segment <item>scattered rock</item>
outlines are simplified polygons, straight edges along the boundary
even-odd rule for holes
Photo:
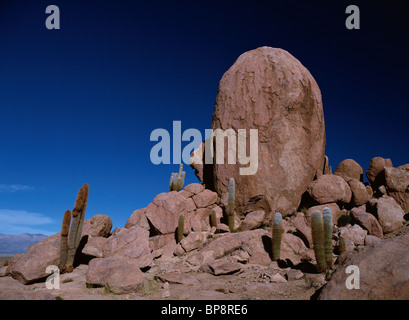
[[[271,282],[280,283],[286,283],[287,281],[283,276],[278,273],[276,273],[270,278],[271,280]]]
[[[157,277],[162,281],[166,283],[181,284],[186,286],[191,285],[195,285],[199,283],[199,282],[195,277],[188,273],[171,272],[169,273],[163,274],[159,274]]]
[[[261,225],[263,221],[265,216],[265,212],[263,210],[259,210],[257,211],[253,211],[247,214],[242,222],[240,226],[242,231],[248,230],[252,230],[257,228]]]
[[[391,232],[401,227],[403,222],[405,213],[402,209],[397,203],[394,198],[387,196],[382,196],[377,202],[377,210],[378,220],[381,226],[384,233]]]
[[[357,208],[353,208],[351,211],[351,215],[356,222],[362,227],[368,231],[369,235],[372,235],[382,239],[383,235],[383,231],[381,226],[376,218],[371,214]]]
[[[220,275],[232,274],[241,270],[242,265],[241,264],[236,262],[232,262],[225,258],[221,258],[223,259],[218,259],[213,261],[208,264],[209,269],[211,273],[217,276]]]
[[[359,225],[349,225],[339,229],[339,233],[341,238],[352,241],[355,245],[364,245],[366,234],[367,236],[367,231],[362,229]]]
[[[352,193],[350,188],[348,184],[344,179],[339,176],[335,175],[330,175],[326,174],[328,175],[323,175],[309,185],[307,190],[311,197],[320,204],[334,203],[339,203],[346,204],[351,201]]]
[[[287,271],[286,276],[287,280],[290,281],[301,279],[304,275],[304,273],[302,271],[294,269],[289,269],[291,270]]]
[[[396,168],[388,167],[384,169],[385,173],[386,185],[388,188],[388,194],[395,199],[395,200],[401,207],[406,214],[409,213],[409,164],[407,164]]]

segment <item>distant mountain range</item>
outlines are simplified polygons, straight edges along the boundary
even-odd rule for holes
[[[4,234],[0,233],[0,254],[8,254],[25,253],[29,246],[37,243],[48,236],[41,234],[30,234],[26,233],[22,234]]]

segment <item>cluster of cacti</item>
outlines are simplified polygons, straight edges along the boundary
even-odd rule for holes
[[[322,215],[320,211],[313,211],[311,218],[311,222],[312,234],[314,246],[314,250],[318,268],[318,271],[323,271],[328,269],[332,267],[333,262],[332,257],[333,248],[332,243],[332,216],[331,212],[329,208],[324,208]]]
[[[281,242],[283,230],[282,223],[282,217],[281,213],[276,213],[274,216],[273,220],[272,237],[272,247],[273,261],[276,261],[280,259]]]
[[[231,232],[233,232],[235,228],[234,227],[234,220],[235,200],[235,182],[233,178],[231,178],[229,182],[229,183],[228,204],[226,208],[226,212],[228,223],[229,228]]]
[[[171,176],[169,186],[169,190],[172,191],[178,191],[182,190],[184,184],[185,176],[185,171],[183,171],[183,164],[180,164],[179,173],[172,173]]]
[[[61,231],[60,244],[60,263],[59,267],[62,272],[72,272],[74,262],[74,258],[82,236],[82,229],[88,200],[89,188],[87,184],[85,184],[78,192],[74,208],[72,211],[72,223],[71,220],[71,213],[68,209],[64,214]]]
[[[179,243],[183,240],[184,234],[184,216],[183,215],[179,216],[179,218],[177,232],[177,242]]]

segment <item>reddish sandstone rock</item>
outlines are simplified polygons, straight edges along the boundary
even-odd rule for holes
[[[320,204],[332,203],[336,203],[347,204],[351,201],[352,193],[350,188],[348,184],[344,179],[339,176],[335,175],[331,175],[323,175],[316,180],[311,183],[308,187],[308,192],[313,199]]]
[[[349,179],[355,179],[359,181],[363,181],[363,170],[362,168],[355,160],[351,159],[344,159],[338,166],[334,174],[339,176],[343,178],[347,181]]]
[[[236,212],[240,215],[246,212],[264,209],[268,213],[282,212],[284,215],[295,211],[307,186],[324,167],[325,129],[321,93],[316,82],[308,70],[295,58],[285,50],[267,47],[262,47],[242,54],[221,79],[213,117],[212,129],[232,129],[237,133],[239,129],[247,129],[247,150],[249,150],[249,129],[258,129],[258,171],[251,175],[240,175],[240,164],[227,164],[227,143],[225,143],[226,164],[204,165],[192,164],[199,178],[205,182],[207,188],[214,188],[220,197],[228,191],[229,179],[234,178],[236,182]]]

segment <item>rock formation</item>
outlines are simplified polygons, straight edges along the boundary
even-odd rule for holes
[[[239,164],[230,164],[200,165],[191,164],[197,170],[197,176],[210,188],[214,188],[220,197],[227,192],[230,177],[236,181],[236,210],[239,214],[260,209],[265,210],[270,216],[270,212],[280,212],[285,215],[296,211],[304,191],[317,174],[322,173],[324,166],[325,128],[322,102],[320,89],[311,74],[299,61],[286,51],[268,47],[262,47],[242,54],[221,79],[213,116],[212,129],[232,129],[236,132],[240,129],[258,129],[258,171],[252,175],[239,175]],[[228,148],[226,142],[225,146],[226,156]]]

